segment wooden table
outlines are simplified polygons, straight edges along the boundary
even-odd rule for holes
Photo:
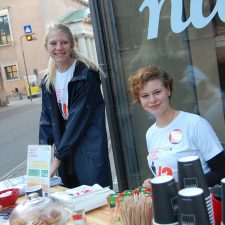
[[[86,213],[87,224],[90,225],[110,225],[112,224],[111,219],[112,221],[109,207],[106,205],[99,208],[93,210]],[[63,191],[67,190],[67,189],[61,186],[54,186],[56,187],[52,187],[51,190],[52,192]],[[17,201],[17,205],[18,204],[24,201],[26,197],[25,196],[21,196]],[[72,219],[65,225],[73,225],[73,223]],[[5,225],[8,223],[1,223],[0,221],[0,225]]]
[[[110,215],[108,206],[103,206],[103,207],[95,209],[95,210],[90,211],[86,213],[86,216],[88,224],[93,225],[108,225],[112,224],[111,221],[111,215]],[[74,223],[70,222],[68,225],[70,224],[71,225]]]

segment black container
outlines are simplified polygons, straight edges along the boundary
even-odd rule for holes
[[[178,172],[179,190],[186,188],[195,187],[203,189],[203,192],[207,208],[208,214],[210,219],[211,225],[214,225],[214,217],[213,213],[212,202],[210,193],[207,182],[206,177],[203,171],[200,160],[198,156],[186,156],[188,157],[183,157],[178,160]]]
[[[204,195],[204,191],[200,188],[187,188],[180,190],[178,193],[178,207],[179,205],[178,214],[178,218],[179,224],[207,225],[211,225],[211,222],[209,217],[205,200]]]
[[[185,188],[194,187],[198,187],[204,190],[204,196],[207,197],[210,195],[210,191],[209,191],[205,175],[202,168],[200,160],[198,156],[186,156],[188,157],[183,157],[179,159],[178,160],[178,172],[179,188],[180,190]]]
[[[177,224],[178,218],[178,191],[174,180],[172,176],[161,176],[157,177],[154,177],[151,181],[152,192],[153,210],[153,215],[155,224]]]

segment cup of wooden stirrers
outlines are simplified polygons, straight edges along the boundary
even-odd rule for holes
[[[124,225],[151,225],[152,223],[153,216],[152,207],[152,201],[151,197],[146,197],[143,192],[138,194],[132,195],[124,199],[120,206],[120,211],[122,220]]]

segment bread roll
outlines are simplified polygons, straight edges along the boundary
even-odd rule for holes
[[[52,211],[47,213],[43,213],[40,218],[42,220],[48,224],[49,225],[53,224],[59,221],[61,217],[61,213],[58,211],[53,209]]]

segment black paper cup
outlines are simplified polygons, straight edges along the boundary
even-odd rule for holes
[[[43,195],[42,190],[42,186],[40,185],[36,185],[34,186],[27,186],[25,190],[27,197],[32,193],[36,193],[41,197]]]
[[[221,225],[225,225],[225,179],[224,177],[221,181],[221,194],[222,208],[222,220]]]
[[[214,219],[212,203],[210,192],[208,186],[206,179],[206,177],[203,171],[200,160],[198,156],[186,156],[188,157],[183,157],[178,160],[178,174],[179,186],[179,190],[186,188],[195,187],[203,189],[203,192],[210,220],[212,225],[214,224]]]
[[[177,224],[178,218],[178,191],[174,180],[172,176],[159,176],[152,179],[151,180],[152,194],[153,212],[154,224]]]
[[[200,160],[198,156],[186,156],[188,157],[183,157],[179,159],[178,160],[178,175],[179,185],[179,189],[182,189],[190,187],[198,187],[203,189],[204,193],[205,196],[209,196],[210,194],[207,183],[205,175],[202,168]]]
[[[179,205],[178,214],[178,218],[179,224],[184,224],[203,225],[211,225],[211,223],[208,212],[204,196],[204,192],[203,189],[199,188],[184,188],[186,189],[181,189],[178,193],[178,207]]]

